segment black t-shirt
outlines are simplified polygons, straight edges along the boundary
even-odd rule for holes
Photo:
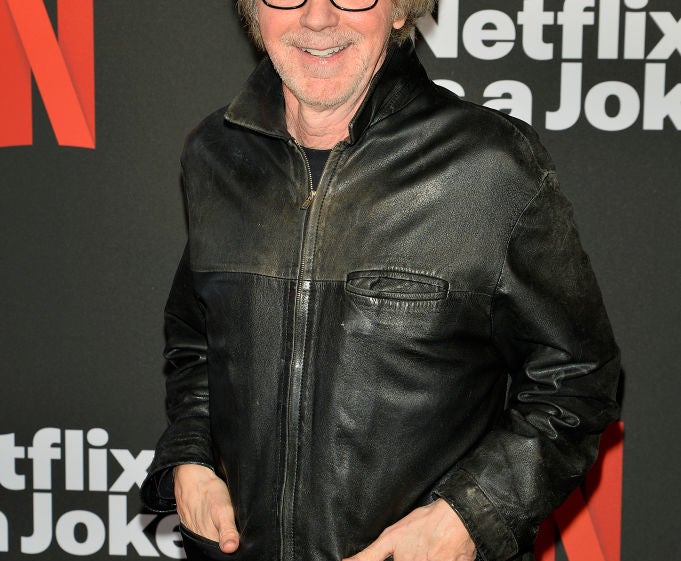
[[[316,189],[322,174],[325,165],[331,151],[330,149],[322,150],[303,147],[303,149],[308,159],[312,176],[313,187]]]

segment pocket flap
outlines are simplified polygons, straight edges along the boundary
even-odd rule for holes
[[[369,270],[365,271],[355,271],[348,274],[346,281],[346,290],[365,296],[408,300],[417,300],[440,299],[446,296],[449,284],[444,280],[432,276],[396,270]]]

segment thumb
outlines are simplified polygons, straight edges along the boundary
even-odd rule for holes
[[[216,525],[219,535],[219,545],[222,552],[227,553],[233,553],[239,548],[239,534],[237,530],[234,518],[233,512],[230,508],[221,516]]]
[[[363,550],[349,558],[344,559],[341,561],[383,561],[393,554],[394,549],[386,539],[379,538],[368,546]]]

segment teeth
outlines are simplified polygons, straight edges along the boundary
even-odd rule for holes
[[[320,57],[328,57],[340,51],[346,47],[343,46],[335,47],[323,50],[319,50],[310,48],[303,48],[303,51],[307,52],[315,56]]]

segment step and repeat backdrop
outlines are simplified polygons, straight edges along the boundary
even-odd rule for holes
[[[0,0],[0,167],[1,259],[0,558],[24,560],[183,558],[175,517],[141,510],[138,492],[164,424],[162,308],[184,243],[185,226],[177,163],[184,136],[204,115],[230,101],[261,56],[248,42],[231,2],[224,0]],[[681,6],[677,0],[441,0],[438,10],[418,23],[417,49],[432,78],[463,97],[513,114],[535,125],[557,163],[564,190],[574,204],[584,246],[590,253],[623,355],[622,422],[611,427],[603,440],[601,457],[584,484],[543,526],[536,552],[541,561],[633,561],[677,558],[681,549],[681,497],[677,466],[681,460],[678,348],[680,343],[681,103]]]

